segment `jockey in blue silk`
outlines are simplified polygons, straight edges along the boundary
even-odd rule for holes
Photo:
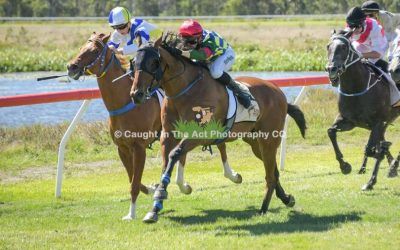
[[[255,100],[251,93],[241,87],[238,83],[234,81],[226,71],[230,70],[235,60],[235,53],[231,46],[218,34],[216,32],[203,29],[201,25],[195,20],[185,20],[179,29],[179,35],[183,41],[184,49],[180,50],[174,48],[174,52],[190,59],[206,63],[209,69],[211,77],[215,79],[232,90],[237,97],[239,102],[246,108],[252,109],[253,105],[251,101]]]
[[[114,30],[109,40],[108,44],[109,48],[113,50],[116,54],[129,55],[134,56],[139,48],[140,44],[146,44],[150,39],[150,32],[156,28],[155,25],[149,23],[144,20],[132,18],[131,14],[126,8],[122,7],[116,7],[110,11],[108,20],[109,24]]]

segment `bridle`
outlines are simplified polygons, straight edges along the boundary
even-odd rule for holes
[[[158,50],[152,47],[145,47],[143,48],[142,48],[137,51],[137,55],[135,59],[135,68],[140,72],[142,71],[147,73],[151,75],[152,79],[150,85],[146,91],[146,99],[150,98],[161,85],[161,80],[167,67],[167,64],[164,69],[163,71],[162,69],[161,62],[161,58],[159,53]],[[158,65],[156,69],[152,70],[148,68],[146,62],[147,58],[141,58],[141,60],[137,59],[138,53],[143,51],[144,52],[150,52],[156,58],[157,64]],[[148,57],[148,54],[144,54]]]
[[[146,62],[147,58],[141,58],[141,60],[135,59],[136,63],[135,67],[139,72],[144,71],[152,76],[151,84],[146,91],[145,96],[148,99],[154,94],[157,89],[161,87],[161,81],[165,72],[167,69],[168,65],[166,64],[164,69],[162,69],[161,61],[161,57],[158,49],[151,47],[145,47],[138,50],[137,57],[139,54],[139,52],[151,52],[152,55],[156,57],[158,67],[152,71],[152,70],[148,69]],[[173,99],[177,98],[181,96],[187,92],[198,82],[203,78],[203,72],[204,71],[200,70],[198,76],[191,82],[182,90],[177,94],[173,96],[164,95],[169,99]],[[186,69],[185,63],[183,62],[182,58],[178,58],[183,67],[182,71],[176,74],[170,78],[164,81],[164,83],[168,82],[180,76],[185,73]]]
[[[121,68],[121,66],[118,59],[117,61],[116,58],[114,51],[112,51],[111,59],[106,66],[105,61],[106,55],[108,48],[101,39],[89,39],[88,42],[91,42],[95,44],[97,43],[101,45],[102,46],[102,50],[94,60],[94,61],[89,64],[88,65],[83,67],[83,72],[84,72],[89,75],[96,75],[97,78],[101,78],[105,76],[105,75],[111,67],[115,60],[119,65]],[[100,62],[100,71],[99,75],[92,73],[90,69],[94,67],[98,62],[99,60]]]
[[[342,35],[336,35],[332,36],[330,44],[335,40],[338,39],[346,43],[349,49],[348,48],[348,53],[346,59],[339,69],[338,70],[336,79],[332,79],[329,77],[331,81],[341,80],[340,79],[341,75],[346,72],[347,69],[351,66],[357,62],[361,60],[361,57],[351,44],[350,40],[344,36]],[[376,78],[376,80],[372,85],[371,82],[372,75],[376,75],[370,71],[369,72],[369,78],[368,83],[366,89],[360,92],[354,93],[346,93],[341,90],[341,88],[340,83],[338,87],[338,92],[342,95],[348,97],[354,97],[363,95],[366,93],[379,82],[382,78],[382,74]]]
[[[337,39],[342,41],[346,43],[348,48],[349,48],[348,51],[346,58],[346,59],[343,64],[339,67],[337,75],[337,78],[330,80],[336,80],[351,66],[357,62],[361,60],[361,56],[359,54],[354,48],[351,44],[350,40],[344,36],[340,35],[335,35],[331,37],[331,40],[328,46],[335,40]]]

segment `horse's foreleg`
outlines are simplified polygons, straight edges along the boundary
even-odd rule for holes
[[[351,171],[351,165],[343,160],[343,155],[340,150],[337,141],[337,132],[349,131],[350,130],[354,128],[354,124],[350,121],[346,120],[339,115],[336,119],[335,123],[333,124],[331,128],[329,128],[327,132],[332,143],[336,156],[336,158],[340,165],[340,168],[343,174],[349,174]]]
[[[163,161],[162,166],[162,174],[161,183],[168,167],[169,161],[169,155],[172,150],[179,142],[174,138],[172,133],[163,131],[160,140],[162,156]],[[148,223],[152,223],[157,222],[158,218],[158,214],[163,208],[163,199],[160,199],[160,193],[163,193],[163,196],[167,196],[166,189],[162,183],[157,186],[156,190],[153,196],[154,201],[152,211],[147,213],[143,219],[143,222]]]
[[[366,171],[366,166],[368,161],[368,157],[375,154],[373,153],[375,152],[371,152],[372,147],[370,146],[370,142],[368,142],[366,146],[365,146],[363,162],[361,167],[359,171],[358,170],[358,174],[364,174]]]
[[[363,186],[362,190],[371,190],[377,181],[377,176],[380,164],[383,159],[388,152],[391,143],[384,140],[384,136],[386,128],[386,126],[383,122],[379,122],[374,125],[371,131],[370,136],[368,143],[369,149],[365,150],[369,153],[369,156],[376,158],[376,160],[371,178],[367,184]]]
[[[126,170],[128,175],[128,179],[130,183],[131,183],[133,176],[133,159],[131,156],[131,152],[130,154],[129,149],[118,147],[118,152],[120,159],[122,162]],[[140,184],[140,191],[145,194],[147,195],[149,194],[153,194],[155,189],[154,187],[148,187],[142,184]]]
[[[383,136],[377,136],[376,135],[378,134],[371,132],[370,137],[365,149],[364,154],[364,158],[363,163],[358,173],[363,175],[366,171],[366,165],[368,157],[375,157],[377,153],[377,142],[379,141],[383,141],[385,140]],[[394,159],[392,155],[388,149],[385,154],[389,165],[389,168],[393,162]],[[387,124],[382,127],[380,125],[377,130],[377,131],[381,131],[383,129],[383,132],[379,132],[383,135],[384,135],[385,132],[387,127]],[[390,176],[390,171],[389,174]]]
[[[388,151],[391,144],[390,142],[385,141],[381,141],[376,151],[376,161],[373,172],[371,178],[368,183],[363,186],[362,190],[364,191],[368,190],[372,190],[377,181],[377,177],[379,168],[381,162],[384,158]]]
[[[130,220],[135,218],[136,216],[136,201],[140,191],[142,184],[141,186],[141,181],[144,168],[145,161],[146,155],[145,146],[137,144],[134,144],[131,150],[132,150],[132,154],[130,156],[132,160],[132,174],[130,191],[131,195],[131,203],[130,208],[128,213],[124,218],[123,216],[123,220]]]
[[[134,175],[133,164],[133,158],[128,148],[122,147],[118,147],[118,153],[121,160],[127,172],[130,185],[132,185],[133,175]],[[129,210],[128,215],[123,217],[122,219],[124,220],[128,220],[132,219],[133,216],[134,218],[136,203],[136,199],[134,200],[132,196],[130,200],[131,202]],[[147,188],[143,185],[141,183],[140,188],[140,190],[145,193],[149,193],[148,192]]]
[[[187,183],[184,180],[184,170],[186,159],[186,153],[184,156],[183,154],[177,164],[176,180],[176,184],[177,184],[181,192],[182,193],[187,194],[191,194],[192,190],[191,186]]]
[[[397,170],[399,166],[400,158],[400,152],[396,159],[391,162],[390,169],[388,175],[388,177],[393,178],[391,177],[396,177],[398,175]]]
[[[224,176],[233,182],[238,184],[242,183],[242,176],[232,169],[229,164],[227,158],[226,148],[226,144],[225,143],[221,143],[217,145],[217,146],[220,152],[221,160],[222,160]]]

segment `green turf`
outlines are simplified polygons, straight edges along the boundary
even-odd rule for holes
[[[400,178],[387,179],[388,166],[386,160],[382,164],[375,190],[362,193],[361,188],[370,178],[373,161],[369,161],[367,175],[356,174],[361,163],[364,144],[367,140],[367,132],[359,129],[349,133],[339,134],[339,141],[346,159],[353,167],[353,172],[345,177],[340,171],[325,131],[334,118],[335,95],[325,90],[312,90],[301,107],[309,123],[308,137],[303,141],[292,120],[290,124],[285,171],[281,171],[281,182],[286,191],[296,198],[295,208],[286,208],[274,195],[268,214],[257,216],[265,189],[263,164],[252,155],[250,148],[242,142],[238,141],[228,144],[228,154],[230,165],[243,176],[243,183],[238,185],[223,177],[221,163],[217,153],[212,156],[197,149],[189,154],[184,178],[194,188],[191,195],[181,194],[174,183],[169,186],[169,198],[164,204],[164,209],[157,224],[151,225],[144,224],[140,221],[153,204],[151,197],[140,194],[137,207],[137,219],[129,222],[120,220],[129,209],[129,187],[127,177],[103,124],[81,126],[68,147],[62,197],[58,199],[54,198],[55,149],[64,125],[57,127],[31,127],[32,135],[27,128],[1,130],[0,134],[5,141],[0,147],[0,249],[75,249],[79,248],[100,249],[307,249],[397,249],[400,243]],[[161,163],[158,143],[154,150],[149,152],[143,182],[147,184],[158,182]],[[387,138],[393,142],[392,151],[397,154],[400,149],[398,128],[390,126]],[[46,136],[43,144],[36,145],[39,136]],[[97,131],[98,136],[89,137],[89,131]]]

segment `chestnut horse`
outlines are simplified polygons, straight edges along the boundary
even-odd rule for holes
[[[146,158],[146,148],[156,139],[156,132],[161,131],[160,104],[158,98],[154,95],[141,106],[135,106],[132,101],[129,95],[129,90],[131,89],[132,81],[128,76],[122,78],[115,83],[111,81],[124,74],[126,70],[121,67],[121,63],[112,51],[106,46],[109,36],[93,33],[86,44],[82,47],[78,55],[71,61],[67,67],[69,76],[77,81],[84,74],[88,75],[92,74],[97,76],[97,80],[102,97],[105,105],[110,114],[110,119],[109,124],[111,137],[118,148],[119,156],[127,172],[130,184],[131,203],[128,215],[122,219],[127,220],[135,218],[136,202],[140,189],[144,194],[154,193],[154,187],[147,187],[141,184],[141,180]],[[236,183],[241,183],[241,176],[230,168],[227,159],[225,144],[218,147],[220,152],[224,170],[224,176]],[[185,161],[185,155],[179,163],[176,181],[181,192],[186,194],[190,194],[192,190],[189,184],[185,183],[183,178]],[[133,133],[137,133],[137,135],[148,133],[148,137],[144,137],[128,136]]]
[[[167,42],[160,37],[153,45],[149,44],[139,49],[136,56],[135,75],[131,92],[131,96],[136,104],[141,104],[154,89],[160,86],[165,90],[166,96],[161,110],[163,130],[161,141],[164,173],[154,195],[154,203],[152,211],[147,214],[143,220],[147,223],[156,222],[163,205],[163,200],[167,198],[167,188],[175,163],[188,152],[200,145],[209,145],[217,143],[214,139],[195,139],[185,138],[179,141],[173,137],[174,125],[177,120],[192,121],[196,118],[193,115],[193,107],[214,107],[213,119],[224,124],[228,108],[228,97],[225,87],[212,78],[206,69],[181,56],[171,54]],[[272,134],[283,130],[286,114],[288,114],[294,118],[304,138],[306,126],[303,113],[297,106],[287,104],[285,96],[279,87],[260,79],[251,77],[241,77],[237,79],[248,85],[260,108],[260,114],[256,122],[243,122],[234,124],[231,130],[232,134],[239,132],[262,132],[266,134]],[[265,196],[263,200],[260,212],[262,214],[266,213],[273,193],[276,189],[276,194],[286,206],[291,207],[295,205],[294,196],[286,194],[279,180],[279,174],[276,162],[276,153],[281,140],[280,136],[271,136],[269,137],[249,137],[243,138],[251,147],[254,154],[263,161],[266,174],[265,179],[267,183]],[[232,137],[226,140],[231,141],[237,139]]]

